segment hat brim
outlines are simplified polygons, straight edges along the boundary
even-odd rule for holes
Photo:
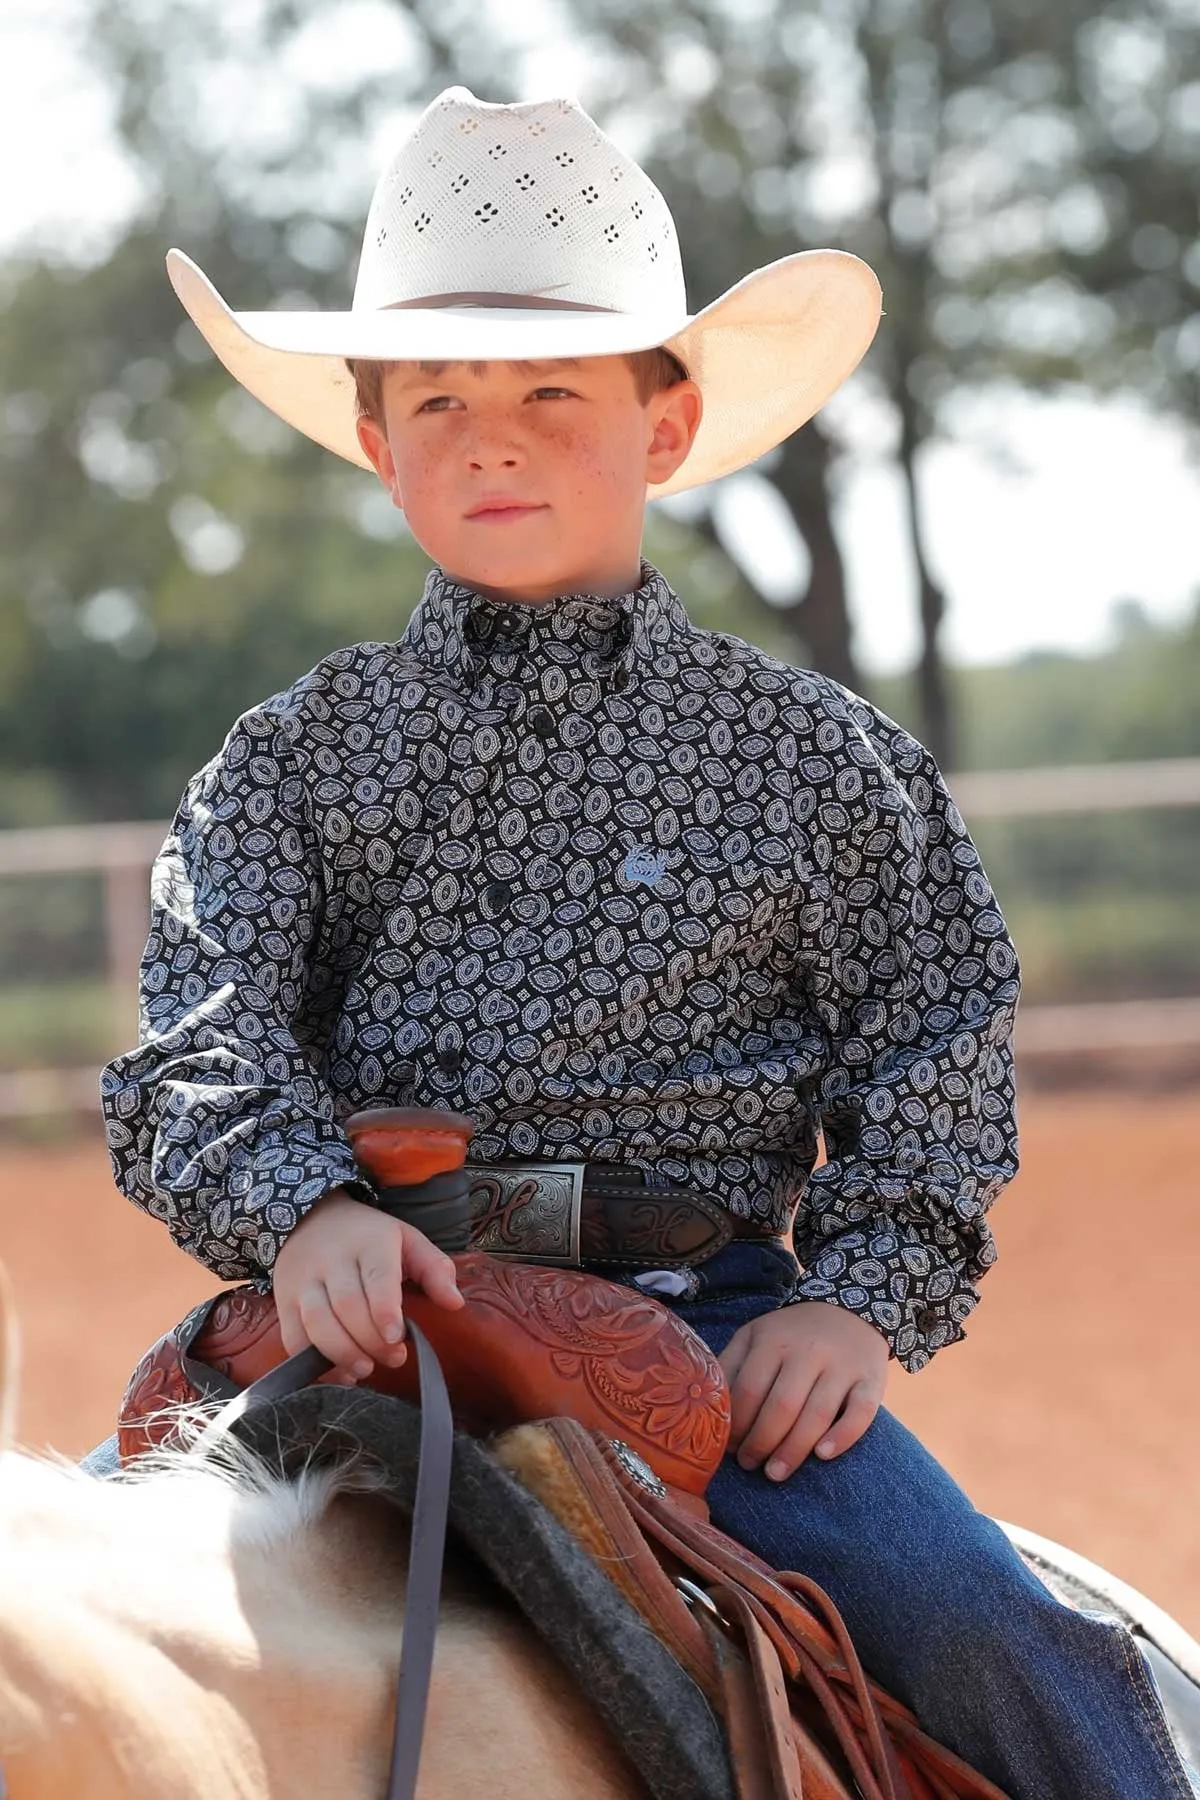
[[[798,429],[825,403],[858,364],[875,335],[881,312],[881,286],[870,267],[852,254],[831,250],[802,251],[755,271],[695,316],[655,316],[626,313],[469,306],[322,312],[234,312],[195,263],[174,249],[167,256],[168,273],[182,304],[216,355],[237,381],[278,416],[340,457],[368,469],[357,435],[355,387],[345,359],[400,361],[514,361],[623,354],[661,346],[675,353],[702,391],[705,412],[691,451],[670,482],[648,488],[652,499],[688,490],[746,466]]]

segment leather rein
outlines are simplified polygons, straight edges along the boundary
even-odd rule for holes
[[[446,1383],[435,1351],[418,1327],[409,1319],[405,1328],[418,1357],[421,1425],[394,1733],[386,1800],[414,1800],[423,1739],[437,1627],[449,1498],[454,1427]],[[236,1417],[309,1386],[334,1365],[311,1345],[251,1384],[212,1421],[215,1428],[227,1427]],[[0,1800],[4,1800],[3,1774],[0,1770]]]

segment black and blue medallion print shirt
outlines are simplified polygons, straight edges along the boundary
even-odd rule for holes
[[[732,1212],[793,1233],[801,1270],[794,1299],[836,1302],[872,1322],[911,1371],[958,1337],[995,1250],[984,1214],[1016,1166],[1010,1050],[1018,965],[977,854],[928,754],[900,728],[832,681],[693,624],[661,574],[643,564],[641,587],[623,597],[567,596],[542,607],[500,606],[434,571],[402,640],[349,647],[237,722],[218,756],[192,780],[153,874],[153,924],[142,970],[142,1044],[106,1069],[101,1086],[118,1184],[219,1277],[267,1282],[281,1243],[311,1206],[338,1184],[369,1200],[341,1125],[356,1108],[395,1104],[460,1109],[476,1121],[471,1160],[621,1161],[711,1194]],[[822,1129],[828,1161],[814,1169]]]

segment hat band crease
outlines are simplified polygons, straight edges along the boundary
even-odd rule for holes
[[[556,299],[540,295],[467,291],[433,295],[391,303],[381,310],[430,309],[464,306],[475,306],[524,310],[548,310],[574,312],[616,314],[619,309],[590,304]]]

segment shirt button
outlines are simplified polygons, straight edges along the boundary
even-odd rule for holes
[[[528,722],[532,730],[543,740],[551,738],[555,733],[555,724],[552,714],[545,706],[536,706],[529,711]]]
[[[449,1049],[439,1053],[437,1059],[437,1065],[440,1072],[448,1077],[458,1074],[462,1066],[463,1056],[461,1051]]]
[[[628,688],[631,678],[630,672],[627,668],[621,667],[614,672],[611,681],[612,688],[615,692],[622,693]]]
[[[931,1331],[939,1322],[939,1315],[936,1309],[932,1307],[922,1307],[915,1315],[915,1323],[918,1329],[923,1332]]]
[[[502,912],[507,906],[512,896],[512,890],[510,884],[500,881],[496,881],[487,885],[483,891],[482,897],[487,908],[493,915]]]

